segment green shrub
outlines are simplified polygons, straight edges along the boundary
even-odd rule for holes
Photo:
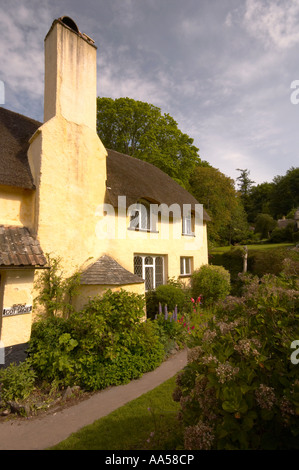
[[[173,312],[176,305],[180,313],[185,305],[185,293],[181,288],[171,284],[164,284],[166,285],[161,285],[156,288],[156,297],[158,304],[161,303],[163,309],[166,305],[169,312]]]
[[[184,428],[184,446],[185,450],[202,449],[249,449],[253,450],[272,449],[288,449],[299,448],[299,394],[298,365],[291,362],[291,343],[299,337],[298,317],[299,309],[298,278],[296,290],[286,279],[273,276],[265,276],[261,279],[252,276],[248,278],[243,298],[229,297],[215,307],[214,314],[200,335],[194,336],[190,348],[187,366],[177,379],[177,388],[174,393],[174,399],[182,403],[179,417]]]
[[[58,386],[61,382],[64,385],[72,385],[72,376],[75,365],[75,361],[71,354],[72,349],[76,346],[71,335],[71,330],[69,321],[59,317],[48,317],[50,318],[41,319],[34,323],[33,322],[31,336],[27,352],[33,367],[37,374],[39,379],[51,382],[55,381]]]
[[[159,305],[159,301],[157,299],[157,295],[155,290],[151,290],[146,292],[145,296],[146,306],[146,310],[147,318],[152,319],[154,319],[158,312]]]
[[[34,390],[35,384],[36,375],[34,371],[31,366],[31,362],[27,360],[19,364],[12,363],[6,368],[0,370],[0,401],[5,403],[9,401],[15,401],[22,400],[28,397],[32,392]]]
[[[229,294],[230,290],[230,274],[223,266],[204,265],[193,273],[191,277],[192,288],[192,292],[193,298],[201,297],[203,301],[203,305],[206,306],[210,305],[218,300],[223,299]]]
[[[231,276],[231,279],[234,280],[236,279],[239,273],[243,271],[243,261],[244,249],[241,247],[233,247],[228,251],[222,254],[222,263],[223,267],[229,271]]]
[[[146,306],[147,318],[154,319],[159,312],[159,304],[161,304],[163,311],[166,305],[169,312],[173,312],[177,305],[178,312],[183,312],[190,299],[191,295],[188,288],[179,280],[172,278],[167,280],[167,284],[158,286],[155,290],[148,291],[145,296],[146,300]]]
[[[287,225],[287,226],[283,228],[279,228],[277,227],[272,231],[270,239],[270,242],[275,243],[287,242],[291,242],[293,241],[294,227],[294,223],[292,222]]]
[[[293,234],[293,242],[295,243],[299,242],[299,231],[295,232]]]
[[[251,253],[252,263],[250,269],[251,273],[257,275],[261,277],[267,274],[279,275],[283,268],[283,260],[290,255],[290,250],[286,248],[278,248],[280,247],[269,250],[253,250]]]
[[[72,303],[73,297],[77,295],[80,285],[80,278],[81,274],[78,272],[67,278],[63,278],[63,271],[61,267],[61,258],[53,258],[47,253],[47,264],[49,268],[42,271],[36,281],[35,284],[38,294],[34,301],[39,307],[43,307],[45,315],[49,317],[62,315],[67,318],[74,309]]]
[[[68,319],[54,317],[39,321],[33,325],[31,338],[29,346],[29,353],[32,363],[40,378],[56,383],[57,386],[78,385],[87,390],[93,390],[123,383],[138,376],[160,364],[164,357],[164,349],[154,326],[149,322],[142,322],[141,318],[145,316],[144,307],[144,297],[122,290],[118,292],[107,291],[102,297],[96,297],[89,302],[83,311],[72,313]]]

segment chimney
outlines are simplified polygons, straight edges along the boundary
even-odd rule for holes
[[[63,117],[68,121],[80,125],[84,125],[96,131],[96,99],[97,95],[96,76],[96,54],[97,50],[93,40],[86,35],[81,33],[76,24],[71,18],[64,16],[54,21],[45,39],[45,82],[44,105],[44,122],[58,115]]]

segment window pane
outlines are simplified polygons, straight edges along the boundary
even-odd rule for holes
[[[142,258],[139,256],[135,256],[134,259],[134,273],[142,278]]]
[[[184,265],[184,258],[181,257],[180,260],[180,272],[182,275],[185,274]]]
[[[146,205],[142,204],[140,205],[141,221],[141,228],[145,230],[150,229],[150,220],[149,207]]]
[[[191,214],[190,212],[187,216],[183,216],[183,233],[186,234],[192,234],[192,219]]]
[[[146,291],[151,290],[154,288],[153,277],[153,267],[145,267],[145,289]]]
[[[133,212],[132,212],[130,216],[130,228],[139,228],[139,211],[137,210]]]
[[[163,258],[161,257],[156,257],[155,262],[155,287],[156,287],[163,284]]]
[[[191,272],[191,258],[186,258],[186,274],[190,274]]]
[[[149,256],[148,256],[146,257],[145,258],[145,265],[149,265],[153,266],[153,257]]]

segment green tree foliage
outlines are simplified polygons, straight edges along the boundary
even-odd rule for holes
[[[268,238],[269,238],[271,232],[275,227],[277,223],[276,222],[273,218],[273,217],[268,214],[258,214],[255,225],[255,233],[259,233],[261,239]]]
[[[190,189],[192,193],[200,203],[202,203],[213,220],[209,223],[209,229],[208,231],[209,239],[218,242],[231,242],[238,236],[242,235],[241,238],[247,230],[246,216],[240,199],[234,187],[234,181],[215,168],[210,166],[198,166],[194,170],[190,179]]]
[[[246,202],[244,206],[248,216],[248,221],[254,222],[259,213],[267,214],[271,215],[274,219],[278,219],[289,214],[294,214],[295,210],[299,207],[299,167],[296,168],[292,167],[285,173],[287,174],[274,177],[272,183],[263,183],[256,186],[250,186],[250,190],[245,197]],[[242,196],[243,200],[244,202],[244,196]],[[288,216],[287,218],[293,218]]]
[[[252,223],[254,222],[258,214],[270,214],[270,198],[274,187],[274,183],[265,182],[251,188],[250,195],[247,202],[248,206],[247,205],[248,213],[248,221]]]
[[[240,174],[237,178],[239,189],[239,190],[244,208],[246,212],[247,213],[248,213],[250,204],[249,201],[251,191],[254,181],[250,179],[249,174],[250,176],[250,171],[247,169],[239,169],[239,168],[236,170],[240,171]]]
[[[60,258],[53,258],[48,254],[46,253],[48,269],[43,270],[36,281],[35,286],[38,291],[38,295],[34,300],[34,302],[44,309],[44,312],[47,317],[62,315],[67,318],[73,310],[72,299],[77,295],[80,284],[80,273],[76,272],[71,276],[67,278],[64,277]]]
[[[183,186],[188,187],[189,178],[195,166],[200,160],[198,150],[193,144],[193,139],[179,130],[176,121],[168,114],[162,115],[160,108],[148,103],[127,98],[119,98],[114,100],[110,98],[97,98],[97,131],[99,136],[106,148],[112,149],[132,156],[148,162],[156,166],[166,173]]]
[[[293,167],[288,170],[284,176],[276,176],[273,180],[273,190],[271,194],[270,201],[270,207],[271,213],[274,217],[279,218],[287,214],[290,210],[299,206],[299,167],[295,168]]]

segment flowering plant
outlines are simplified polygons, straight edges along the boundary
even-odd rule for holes
[[[218,303],[206,325],[193,336],[188,354],[188,365],[178,377],[174,398],[182,404],[179,415],[184,429],[184,449],[276,449],[299,448],[299,393],[298,366],[292,364],[290,344],[295,338],[299,338],[298,316],[299,312],[299,293],[283,279],[265,275],[261,280],[253,277],[247,284],[243,297],[239,298],[229,297],[224,301]]]
[[[201,296],[198,296],[196,300],[193,299],[195,298],[191,298],[193,312],[195,313],[199,313],[199,311],[201,304]]]

